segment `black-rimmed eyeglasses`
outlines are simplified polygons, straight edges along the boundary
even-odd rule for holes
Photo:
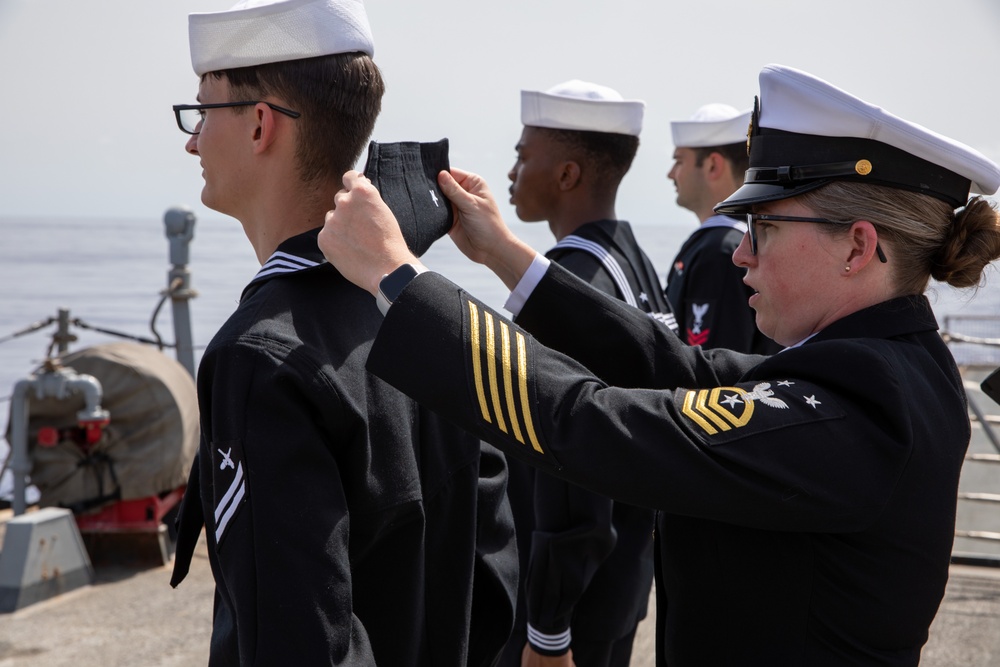
[[[262,103],[266,105],[273,110],[293,118],[299,118],[301,113],[267,102],[259,101],[242,101],[234,102],[207,104],[190,104],[173,105],[173,109],[179,129],[186,134],[195,135],[199,133],[201,124],[204,120],[205,110],[210,109],[256,105]]]
[[[851,224],[850,222],[838,221],[822,218],[775,215],[767,214],[747,213],[746,218],[747,230],[749,238],[751,251],[753,255],[757,255],[757,236],[755,222],[759,220],[764,221],[774,221],[779,222],[783,221],[831,224]],[[887,259],[879,244],[877,242],[876,247],[877,256],[882,263],[886,263]]]

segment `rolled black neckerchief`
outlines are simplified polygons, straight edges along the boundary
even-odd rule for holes
[[[364,175],[371,180],[396,218],[409,248],[417,256],[423,255],[435,241],[447,233],[452,225],[452,209],[450,201],[444,196],[437,183],[437,176],[440,171],[449,169],[449,147],[447,138],[433,143],[408,142],[386,143],[370,142]]]

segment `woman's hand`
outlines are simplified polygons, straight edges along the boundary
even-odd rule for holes
[[[483,179],[475,174],[454,168],[450,172],[442,171],[437,179],[443,192],[452,203],[455,211],[455,222],[449,234],[460,250],[472,261],[486,265],[512,290],[528,268],[537,253],[517,238],[504,223],[492,194]]]
[[[325,224],[318,237],[318,244],[326,259],[340,271],[349,281],[375,295],[382,277],[406,262],[418,267],[423,266],[408,248],[394,216],[370,181],[357,171],[348,171],[343,178],[344,187],[334,198],[335,208],[326,214]]]

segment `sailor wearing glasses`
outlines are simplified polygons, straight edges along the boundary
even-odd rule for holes
[[[174,107],[179,127],[190,135],[185,147],[203,169],[202,203],[239,220],[262,266],[243,291],[238,306],[205,350],[197,378],[202,440],[182,505],[172,585],[184,580],[203,526],[216,587],[209,665],[489,665],[499,654],[512,626],[517,567],[512,518],[505,494],[506,466],[499,452],[441,419],[366,371],[363,364],[382,317],[369,295],[344,279],[322,256],[315,241],[344,171],[356,163],[377,120],[384,88],[362,0],[243,0],[230,10],[189,16],[192,64],[200,80],[197,104]]]
[[[746,269],[759,329],[788,349],[766,358],[686,346],[664,326],[590,289],[528,248],[503,225],[481,178],[457,170],[440,178],[459,211],[452,237],[468,256],[489,266],[519,295],[528,289],[512,324],[436,273],[424,272],[398,290],[367,361],[373,373],[541,469],[623,501],[658,509],[658,662],[671,665],[917,665],[948,576],[959,474],[970,432],[962,381],[923,293],[932,277],[959,287],[976,286],[987,263],[1000,256],[1000,224],[996,210],[969,190],[990,194],[1000,186],[1000,168],[977,151],[889,113],[806,73],[782,66],[768,66],[760,73],[760,95],[750,139],[750,167],[743,186],[715,209],[730,216],[756,215],[733,259]],[[387,234],[393,218],[364,180],[351,172],[319,239],[325,255],[356,283],[375,293],[381,277],[417,260]],[[608,345],[581,344],[581,332]]]

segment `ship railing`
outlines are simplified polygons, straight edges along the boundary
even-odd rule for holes
[[[955,533],[956,545],[951,561],[958,563],[1000,567],[1000,462],[1000,406],[982,391],[980,383],[1000,366],[1000,316],[988,315],[951,315],[945,317],[942,337],[948,344],[961,370],[969,404],[970,420],[974,430],[974,435],[962,474],[962,481],[958,495],[959,508]]]

